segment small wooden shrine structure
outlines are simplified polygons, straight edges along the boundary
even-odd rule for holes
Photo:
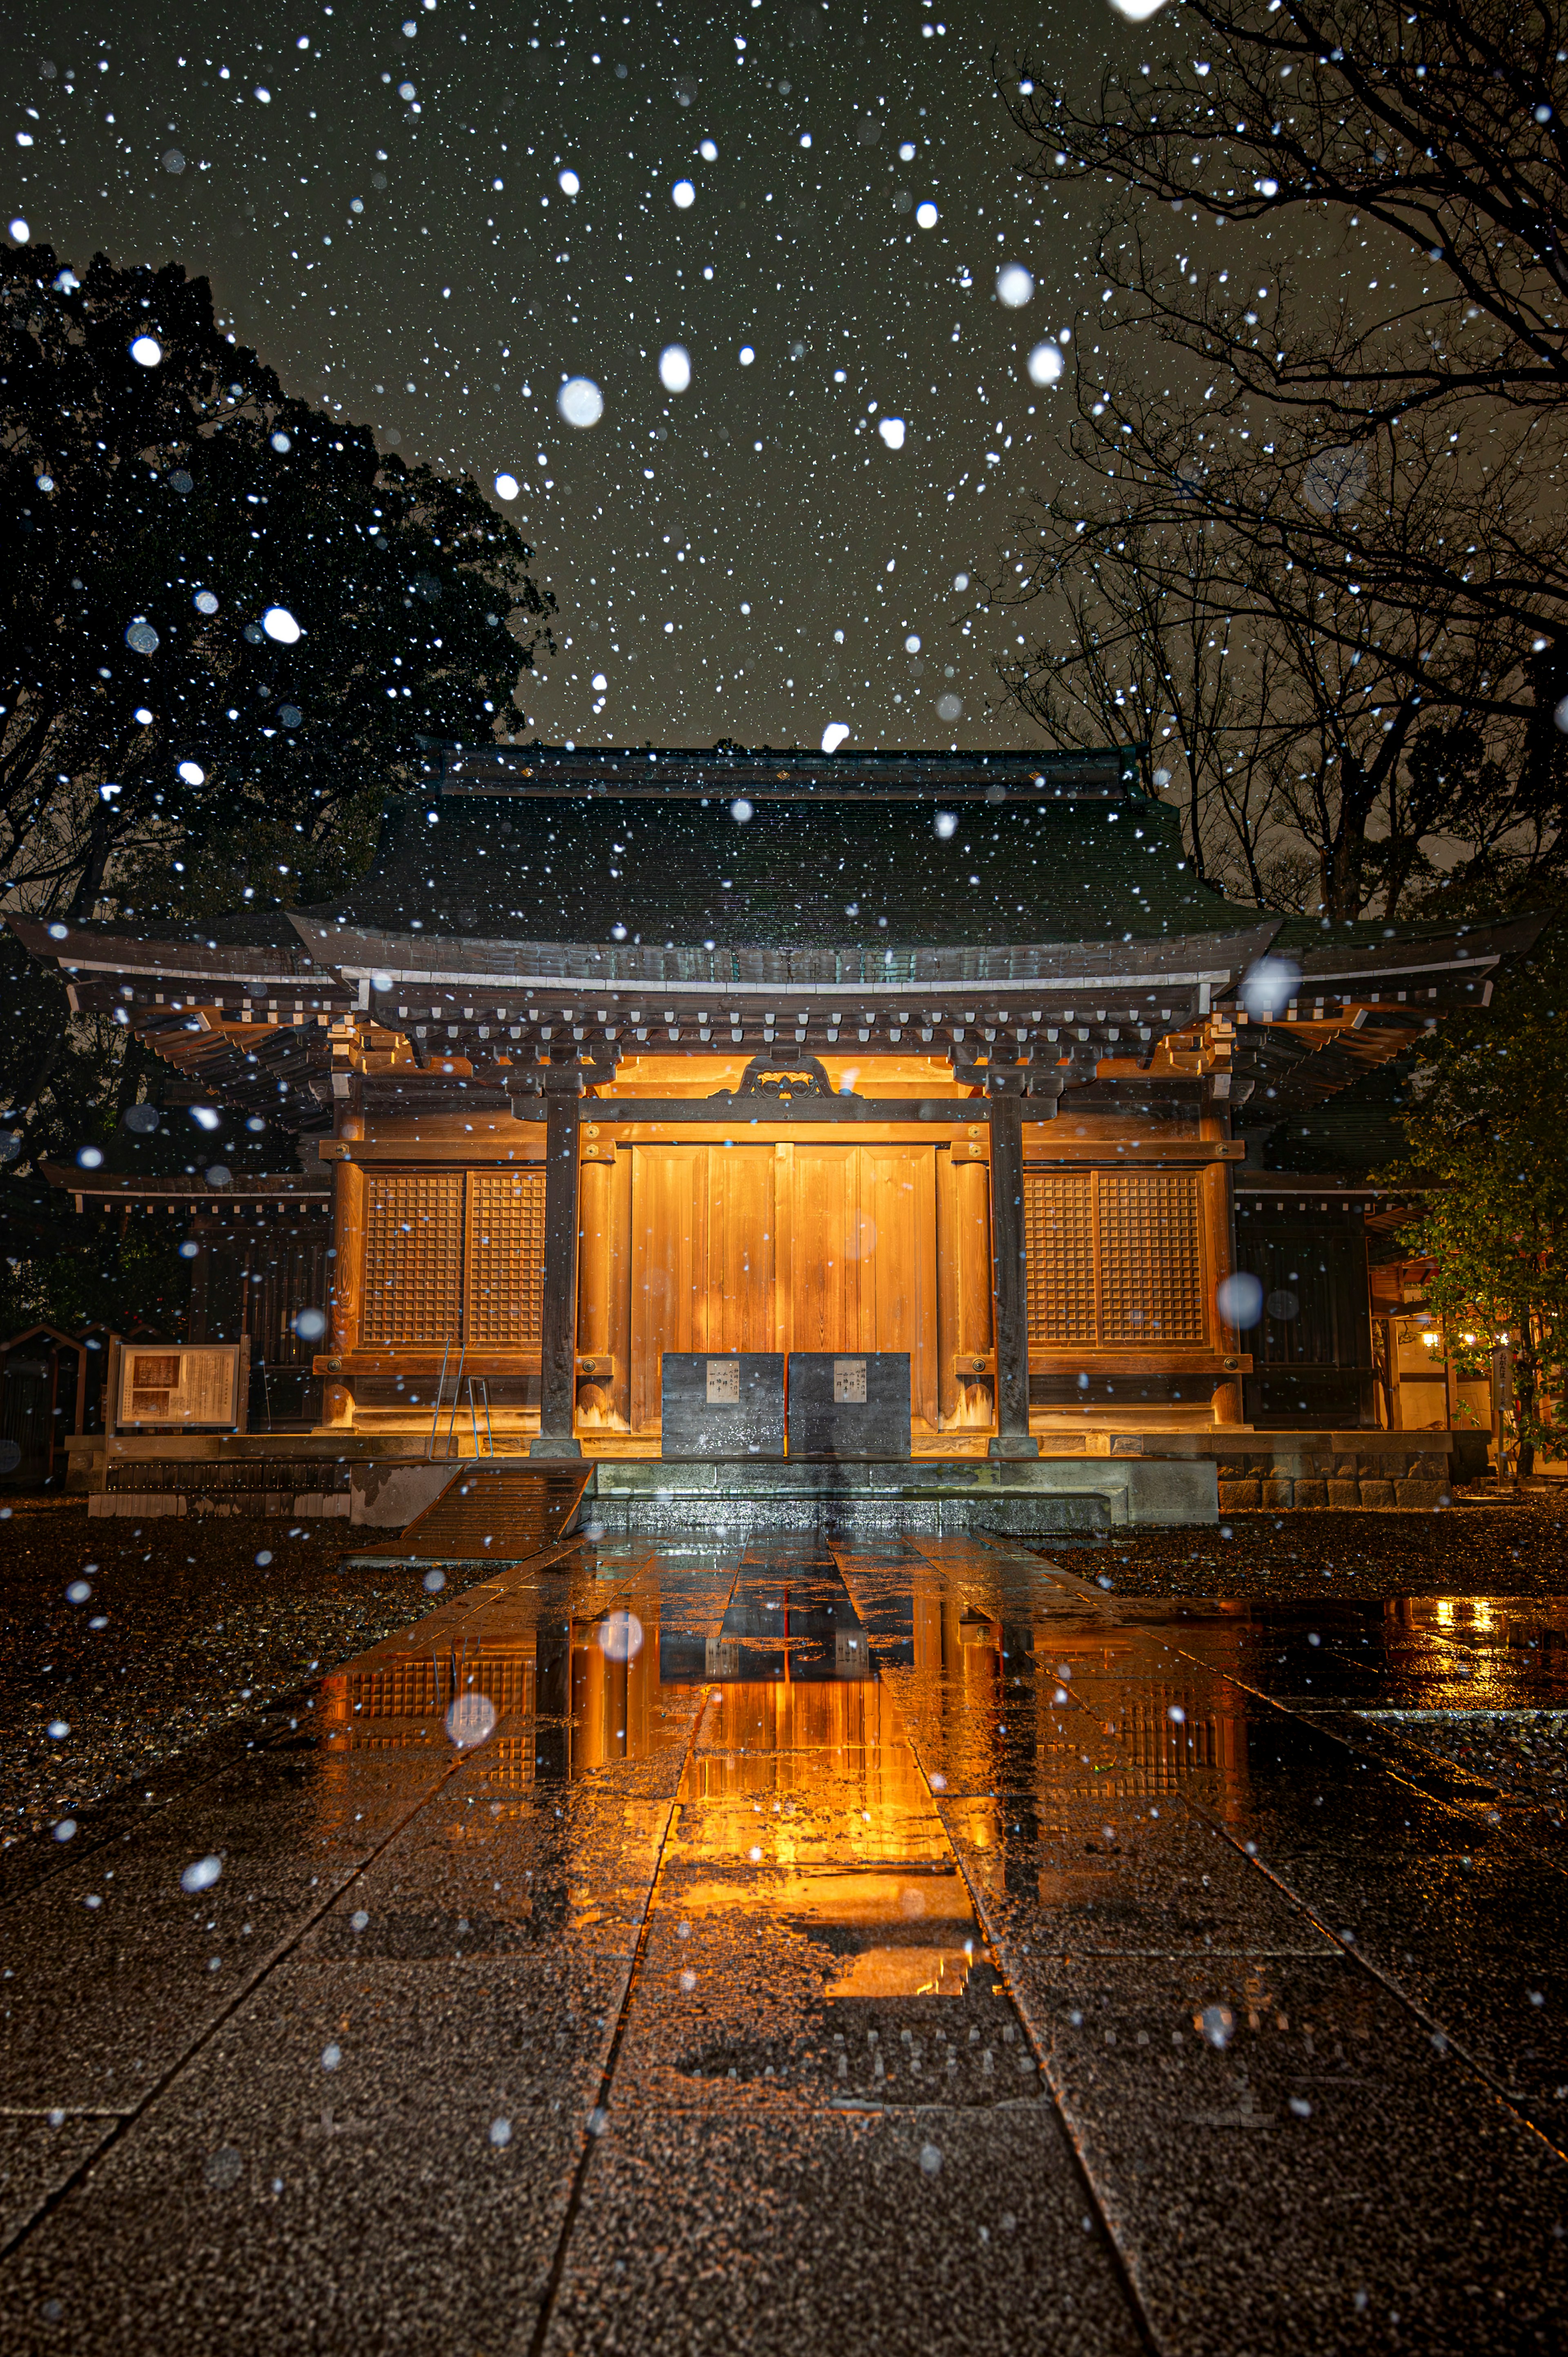
[[[1278,1116],[1341,1087],[1457,1006],[1482,1004],[1518,928],[1412,933],[1282,919],[1227,905],[1184,862],[1175,814],[1144,796],[1133,756],[591,750],[489,744],[432,750],[426,791],[392,806],[372,867],[328,907],[250,911],[181,939],[122,920],[68,926],[9,920],[32,953],[60,965],[78,1007],[116,1014],[212,1100],[288,1121],[300,1137],[300,1178],[242,1186],[258,1219],[331,1196],[322,1339],[315,1355],[322,1430],[419,1441],[444,1381],[481,1383],[498,1448],[605,1457],[657,1456],[665,1351],[907,1351],[915,1456],[1026,1456],[1090,1421],[1209,1429],[1240,1423],[1248,1339],[1226,1321],[1240,1107]],[[202,1188],[56,1173],[80,1197],[183,1200]],[[1277,1004],[1243,986],[1268,957],[1287,980]]]

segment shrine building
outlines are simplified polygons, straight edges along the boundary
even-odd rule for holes
[[[283,1123],[298,1138],[298,1174],[141,1180],[62,1168],[50,1176],[81,1200],[160,1202],[206,1237],[239,1236],[252,1276],[221,1314],[209,1292],[192,1326],[242,1322],[253,1354],[295,1382],[294,1431],[342,1454],[418,1457],[461,1393],[455,1447],[606,1461],[660,1458],[666,1356],[908,1358],[909,1459],[1026,1462],[1094,1449],[1093,1433],[1163,1435],[1210,1454],[1255,1420],[1258,1333],[1227,1322],[1247,1152],[1240,1125],[1322,1101],[1459,1007],[1485,1003],[1500,961],[1533,927],[1422,931],[1283,918],[1227,904],[1184,859],[1176,814],[1145,796],[1132,752],[991,754],[609,750],[492,745],[430,748],[425,790],[391,805],[371,867],[323,907],[244,910],[204,929],[8,920],[31,952],[63,970],[75,1007],[127,1021],[193,1096]],[[1369,1351],[1354,1337],[1330,1424],[1374,1426]],[[317,1302],[328,1325],[308,1347],[296,1339],[297,1310]],[[1337,1232],[1366,1212],[1339,1188],[1327,1222]],[[1247,983],[1261,971],[1284,977],[1276,1001]]]

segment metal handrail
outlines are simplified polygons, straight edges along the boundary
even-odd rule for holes
[[[440,1408],[444,1398],[445,1381],[450,1349],[449,1340],[445,1348],[432,1412],[432,1423],[426,1448],[426,1461],[435,1460]]]
[[[441,1409],[445,1405],[448,1407],[448,1426],[443,1455],[449,1461],[455,1454],[460,1457],[460,1447],[456,1442],[456,1418],[463,1401],[466,1344],[462,1345],[453,1380],[453,1388],[449,1403],[446,1392],[446,1372],[450,1359],[451,1343],[449,1340],[445,1346],[432,1412],[432,1421],[426,1447],[426,1461],[435,1460]],[[478,1455],[477,1425],[474,1418],[473,1392],[474,1378],[468,1378],[468,1392],[471,1425],[474,1429],[474,1455]],[[486,1400],[486,1421],[488,1433],[489,1423],[487,1392]]]
[[[461,1450],[456,1443],[456,1419],[465,1399],[466,1344],[461,1345],[449,1401],[446,1392],[446,1372],[450,1362],[451,1340],[445,1345],[432,1412],[432,1421],[426,1446],[426,1461],[435,1459],[442,1406],[448,1408],[448,1424],[444,1454],[448,1460]],[[493,1458],[496,1453],[487,1377],[482,1376],[467,1377],[467,1396],[473,1455],[476,1460],[482,1455]],[[481,1451],[479,1426],[482,1412],[484,1446]]]
[[[441,1423],[441,1394],[446,1389],[446,1355],[452,1347],[449,1341],[441,1356],[441,1374],[436,1375],[436,1398],[432,1399],[432,1407],[429,1411],[429,1439],[424,1445],[424,1460],[429,1464],[436,1451],[436,1426]]]
[[[490,1409],[488,1394],[488,1379],[481,1376],[468,1378],[468,1398],[474,1457],[477,1460],[480,1457],[478,1407],[482,1406],[486,1439],[485,1455],[493,1458],[495,1453]],[[478,1395],[476,1402],[476,1388]]]
[[[448,1424],[446,1455],[449,1461],[455,1453],[455,1435],[456,1418],[461,1399],[466,1355],[466,1344],[461,1348],[455,1379]]]

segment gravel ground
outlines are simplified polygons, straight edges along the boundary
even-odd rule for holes
[[[1251,1601],[1329,1598],[1378,1599],[1402,1595],[1568,1596],[1568,1502],[1536,1493],[1514,1504],[1464,1503],[1441,1512],[1308,1511],[1231,1512],[1216,1531],[1170,1530],[1120,1534],[1090,1553],[1047,1544],[1040,1552],[1062,1555],[1066,1565],[1110,1576],[1118,1592],[1165,1597],[1212,1595]]]
[[[434,1606],[418,1569],[350,1570],[342,1559],[358,1539],[338,1521],[298,1524],[256,1518],[89,1521],[83,1503],[12,1499],[10,1517],[0,1523],[0,1848],[90,1804],[296,1688],[312,1674],[359,1653]],[[84,1580],[91,1595],[73,1603],[66,1589]]]
[[[1561,1712],[1527,1710],[1411,1713],[1392,1723],[1398,1737],[1420,1745],[1423,1749],[1492,1786],[1514,1803],[1537,1808],[1550,1824],[1562,1828],[1568,1785],[1568,1720]]]

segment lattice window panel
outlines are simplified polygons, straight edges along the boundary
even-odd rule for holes
[[[1101,1342],[1151,1348],[1202,1343],[1208,1340],[1197,1176],[1183,1172],[1124,1171],[1096,1173],[1101,1298]]]
[[[471,1173],[468,1181],[467,1265],[467,1340],[470,1346],[499,1348],[540,1348],[542,1340],[544,1237],[544,1173],[541,1170]]]
[[[390,1667],[367,1675],[350,1676],[347,1683],[353,1720],[433,1716],[437,1706],[437,1674],[434,1660],[405,1656],[398,1658]]]
[[[1024,1185],[1028,1334],[1032,1345],[1093,1343],[1097,1333],[1092,1175],[1026,1172]]]
[[[421,1173],[403,1175],[370,1175],[367,1183],[364,1286],[360,1333],[363,1345],[441,1344],[458,1340],[463,1291],[463,1177],[459,1174]]]

